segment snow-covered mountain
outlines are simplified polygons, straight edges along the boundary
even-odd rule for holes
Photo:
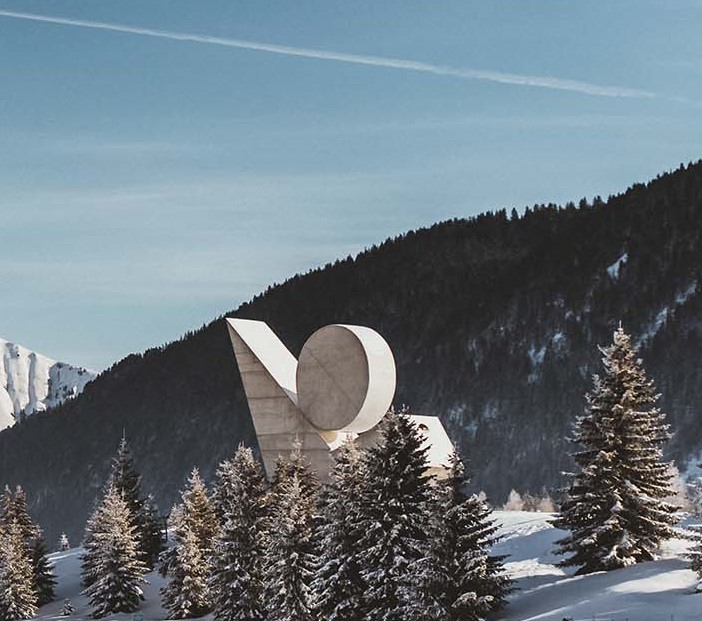
[[[88,382],[95,378],[96,374],[83,368],[56,361],[17,344],[0,339],[0,353],[2,360],[0,367],[0,430],[11,426],[23,417],[56,405],[79,394]]]

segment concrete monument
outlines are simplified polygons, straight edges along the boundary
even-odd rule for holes
[[[295,440],[300,441],[303,453],[324,480],[333,464],[332,455],[349,437],[356,438],[361,446],[371,443],[377,438],[377,427],[391,406],[396,386],[396,369],[393,355],[386,341],[374,330],[361,326],[335,324],[318,329],[304,344],[298,362],[265,322],[240,319],[226,319],[267,475],[272,477],[277,457],[289,455]],[[429,445],[429,467],[433,473],[442,475],[453,447],[439,418],[424,416],[412,416]]]

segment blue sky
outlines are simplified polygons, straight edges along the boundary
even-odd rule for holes
[[[166,342],[232,308],[272,283],[403,232],[447,218],[469,216],[485,210],[614,193],[702,155],[702,2],[448,1],[435,2],[340,0],[281,2],[220,0],[0,1],[0,10],[296,48],[284,54],[190,41],[0,15],[0,335],[54,357],[100,370],[129,353]],[[349,60],[298,56],[300,47],[307,56],[331,52],[354,56]],[[422,71],[406,64],[384,59],[422,62]]]

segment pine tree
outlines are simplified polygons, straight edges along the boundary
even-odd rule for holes
[[[71,616],[75,611],[75,609],[70,600],[68,598],[64,600],[64,601],[61,614],[63,616]]]
[[[184,518],[194,533],[204,557],[208,559],[212,551],[213,540],[218,530],[219,523],[206,487],[196,467],[192,472],[182,496]]]
[[[188,522],[184,521],[178,528],[177,541],[174,547],[174,556],[168,574],[170,579],[167,585],[161,590],[163,607],[169,612],[169,618],[180,619],[201,617],[210,611],[209,592],[207,586],[208,566],[200,545],[199,538]]]
[[[425,617],[417,594],[424,577],[416,572],[429,555],[431,482],[426,473],[427,463],[426,448],[416,426],[404,412],[396,413],[390,411],[380,427],[380,441],[363,452],[362,465],[365,476],[359,493],[358,554],[361,576],[367,586],[364,595],[364,619],[371,621],[403,621]]]
[[[361,466],[361,453],[353,442],[349,441],[342,446],[335,458],[335,464],[330,476],[330,483],[324,490],[322,497],[322,519],[316,536],[319,544],[320,553],[319,566],[313,586],[315,597],[314,607],[318,619],[326,621],[362,621],[363,599],[366,585],[361,577],[361,567],[359,562],[357,542],[361,535],[359,528],[359,518],[361,510],[358,504],[364,476]]]
[[[46,547],[41,530],[32,520],[29,513],[26,495],[21,486],[17,486],[13,495],[7,488],[3,500],[3,521],[16,527],[22,539],[25,556],[30,559],[33,575],[32,585],[37,599],[37,604],[41,606],[53,600],[56,582],[48,557]]]
[[[86,588],[93,584],[97,577],[97,570],[95,562],[98,557],[98,545],[93,533],[92,521],[90,518],[86,525],[83,537],[82,546],[85,552],[81,557],[81,585]]]
[[[52,569],[52,566],[48,558],[48,551],[42,534],[39,531],[30,547],[33,572],[33,586],[37,599],[38,606],[41,606],[53,601],[57,582]]]
[[[175,504],[171,509],[167,519],[167,540],[176,542],[179,529],[184,519],[184,510],[182,504]],[[164,577],[168,576],[175,562],[176,549],[175,545],[164,548],[159,557],[159,563],[158,570],[160,575]]]
[[[653,559],[661,542],[674,536],[673,525],[677,523],[676,507],[663,499],[673,496],[670,464],[662,462],[662,449],[670,437],[663,413],[654,405],[658,398],[651,380],[647,379],[641,360],[637,358],[629,336],[620,328],[615,331],[613,344],[603,350],[604,376],[595,376],[593,389],[586,396],[587,406],[585,415],[577,421],[574,441],[584,449],[574,454],[574,459],[580,470],[574,477],[559,515],[553,522],[557,527],[572,531],[569,536],[558,541],[560,554],[571,554],[560,565],[578,567],[578,574],[614,569]]]
[[[140,601],[144,600],[141,586],[147,569],[141,558],[136,529],[131,520],[131,513],[127,503],[115,487],[109,487],[101,503],[91,517],[88,524],[91,536],[91,547],[86,549],[87,565],[94,574],[92,583],[85,592],[93,609],[93,617],[98,618],[117,612],[133,612],[138,609]]]
[[[115,487],[122,495],[130,510],[132,522],[137,529],[139,547],[144,561],[149,568],[153,568],[163,548],[163,542],[158,515],[150,498],[143,497],[141,486],[141,477],[135,469],[133,458],[125,436],[120,442],[116,456],[113,460],[111,473],[107,485]]]
[[[698,583],[695,590],[697,593],[702,592],[702,529],[699,527],[695,527],[692,532],[691,538],[695,543],[688,554],[688,558],[690,562],[689,566],[691,570],[697,573],[698,579]]]
[[[236,489],[238,476],[234,463],[234,458],[225,460],[219,464],[216,473],[216,480],[212,491],[211,502],[221,527],[226,521],[226,515],[237,500],[234,494],[234,489]]]
[[[261,467],[250,449],[240,444],[233,459],[223,463],[218,470],[218,479],[214,495],[223,524],[215,540],[210,584],[215,617],[224,621],[263,621],[266,617],[262,594],[263,588],[262,561],[264,553],[264,521],[266,513],[266,495],[267,483]]]
[[[169,584],[161,590],[164,604],[174,618],[187,618],[201,616],[210,611],[210,597],[208,584],[209,564],[211,560],[213,541],[218,529],[218,520],[205,485],[200,476],[198,470],[194,469],[189,477],[186,487],[181,493],[182,503],[172,511],[169,525],[172,529],[175,544],[161,555],[160,573],[169,578]]]
[[[38,526],[34,524],[29,514],[28,505],[26,495],[22,487],[17,485],[13,496],[11,496],[11,507],[8,516],[9,520],[17,525],[24,540],[28,542],[37,537],[40,532]]]
[[[4,488],[2,496],[0,499],[0,527],[6,527],[11,523],[14,509],[14,497],[10,488],[7,484]]]
[[[21,528],[18,523],[12,521],[0,530],[0,621],[14,621],[22,619],[29,619],[35,616],[37,607],[37,598],[33,586],[33,575],[31,561],[27,553],[26,542]]]
[[[271,621],[308,621],[312,616],[312,606],[311,585],[316,567],[316,558],[314,546],[315,508],[318,487],[316,478],[305,461],[298,443],[289,460],[278,460],[273,488],[271,492],[265,558],[265,597]]]
[[[285,458],[279,458],[276,463],[276,466],[273,478],[273,487],[285,480],[289,480],[296,476],[300,485],[302,485],[304,493],[312,495],[318,494],[319,490],[319,482],[317,478],[310,469],[310,465],[302,451],[302,443],[297,437],[293,440],[291,453]]]
[[[491,517],[491,511],[477,495],[467,496],[464,491],[468,481],[460,455],[455,450],[451,457],[449,474],[447,478],[436,483],[435,521],[430,578],[425,586],[424,595],[429,607],[433,607],[435,618],[447,621],[481,621],[489,614],[497,611],[504,605],[506,595],[511,591],[511,581],[504,572],[502,564],[504,557],[490,555],[490,550],[498,539],[496,535],[497,528]]]

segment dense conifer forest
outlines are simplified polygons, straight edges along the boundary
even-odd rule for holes
[[[457,219],[407,233],[364,252],[278,284],[227,315],[266,320],[295,355],[313,330],[334,322],[368,324],[386,337],[396,356],[399,383],[395,404],[410,404],[415,412],[439,415],[471,464],[474,489],[484,489],[492,500],[502,502],[511,488],[536,492],[562,484],[561,471],[572,468],[566,443],[574,419],[583,412],[583,396],[599,366],[597,344],[607,344],[620,321],[633,338],[662,397],[660,404],[673,428],[670,455],[683,467],[702,447],[702,367],[702,163],[696,163],[631,188],[619,196],[564,205],[537,205],[523,212],[502,210],[469,219]],[[32,501],[32,515],[44,526],[48,541],[56,541],[63,530],[76,542],[106,477],[115,445],[126,430],[145,485],[163,512],[176,500],[180,484],[195,465],[206,480],[213,480],[215,468],[241,442],[254,443],[253,431],[224,323],[220,318],[171,344],[125,358],[88,385],[80,398],[0,433],[0,485],[23,485]]]

